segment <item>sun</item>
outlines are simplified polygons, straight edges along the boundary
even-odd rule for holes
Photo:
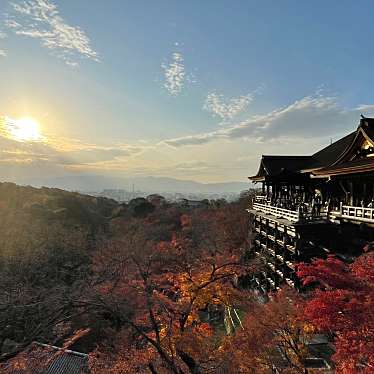
[[[31,118],[27,118],[14,119],[7,117],[5,123],[6,121],[6,126],[9,133],[10,137],[17,141],[26,142],[40,141],[42,138],[40,131],[40,127],[38,122]]]

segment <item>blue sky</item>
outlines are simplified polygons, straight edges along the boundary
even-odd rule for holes
[[[370,1],[208,1],[32,0],[0,0],[0,116],[3,120],[0,129],[0,171],[4,178],[16,180],[29,175],[52,176],[78,173],[123,176],[145,175],[164,176],[210,182],[242,180],[256,171],[260,154],[303,154],[312,152],[356,127],[361,113],[374,116],[374,100],[371,92],[374,81],[372,70],[374,30],[374,4]],[[7,117],[16,120],[25,117],[32,118],[40,124],[41,139],[21,140],[12,138],[7,130]]]

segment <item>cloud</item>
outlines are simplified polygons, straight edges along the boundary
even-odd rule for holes
[[[224,96],[215,92],[212,92],[207,95],[203,108],[203,109],[214,115],[212,116],[219,117],[224,122],[228,121],[232,119],[244,111],[253,100],[254,96],[251,94],[243,95],[235,98],[225,99]]]
[[[210,132],[165,140],[163,143],[173,147],[179,147],[187,145],[198,145],[205,144],[214,140],[223,139],[233,140],[238,139],[251,139],[258,142],[269,141],[276,142],[280,139],[297,139],[316,138],[326,136],[334,136],[352,130],[358,122],[360,113],[374,111],[374,105],[363,105],[353,108],[345,108],[340,105],[335,97],[325,96],[321,94],[307,96],[287,106],[276,109],[266,114],[254,116],[234,125]]]
[[[0,47],[0,57],[6,57],[7,55],[6,51],[1,47],[1,44]],[[0,31],[0,43],[1,41],[1,40],[5,39],[7,36],[6,34]]]
[[[61,164],[68,165],[80,165],[80,166],[105,162],[120,159],[131,156],[134,152],[131,148],[121,147],[116,148],[112,147],[107,148],[98,146],[94,147],[90,147],[86,149],[78,150],[71,152],[60,152],[56,161]]]
[[[184,173],[188,172],[189,173],[194,172],[192,173],[200,172],[204,172],[209,169],[216,168],[218,167],[218,165],[209,163],[202,161],[201,161],[192,160],[184,162],[175,164],[169,167],[170,168],[179,172]],[[166,167],[165,170],[167,170]]]
[[[194,177],[198,175],[203,176],[207,174],[207,173],[212,174],[212,170],[215,174],[216,172],[222,170],[222,165],[218,165],[214,163],[205,162],[203,161],[191,160],[186,162],[172,163],[161,165],[150,165],[146,163],[143,163],[139,165],[128,165],[126,172],[132,175],[143,176],[162,176],[187,177]]]
[[[171,61],[162,64],[161,66],[164,71],[164,78],[165,80],[163,85],[170,95],[177,96],[182,90],[185,84],[186,75],[184,63],[184,59],[181,53],[177,52],[174,52],[171,57]]]
[[[98,62],[99,58],[98,54],[91,46],[91,42],[89,38],[81,28],[67,24],[59,12],[57,6],[48,0],[30,0],[26,1],[19,1],[11,3],[13,11],[6,23],[7,27],[12,30],[17,35],[39,39],[42,45],[48,49],[55,55],[60,58],[67,64],[71,66],[77,66],[77,61],[78,57],[92,60]]]
[[[8,125],[4,117],[0,117],[0,162],[4,163],[9,162],[14,162],[28,164],[38,162],[42,162],[56,165],[62,167],[83,167],[87,165],[101,164],[110,161],[122,162],[126,158],[139,154],[143,151],[144,147],[122,144],[110,147],[101,145],[91,144],[87,144],[71,139],[56,140],[52,138],[43,137],[37,141],[19,141],[13,138],[11,133],[8,130]]]
[[[20,164],[26,164],[42,162],[61,167],[68,167],[83,168],[86,166],[99,166],[109,162],[121,163],[125,159],[140,152],[139,148],[130,146],[109,147],[95,146],[89,146],[88,148],[74,151],[64,151],[57,149],[52,145],[46,142],[19,142],[0,135],[0,162],[16,162]]]
[[[210,133],[206,133],[187,136],[164,140],[159,144],[165,144],[174,147],[178,147],[188,145],[201,145],[207,143],[212,140],[214,140],[220,138],[219,132],[212,132]]]

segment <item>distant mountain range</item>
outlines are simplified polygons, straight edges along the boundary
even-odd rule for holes
[[[243,182],[207,183],[202,183],[190,180],[182,180],[164,177],[130,177],[126,178],[91,175],[77,175],[73,176],[65,176],[50,178],[29,178],[22,180],[16,182],[26,185],[31,185],[37,187],[45,186],[48,187],[54,187],[72,191],[83,191],[87,192],[100,191],[106,189],[124,189],[128,191],[134,190],[152,193],[159,193],[163,192],[178,193],[238,193],[251,187],[250,182]]]

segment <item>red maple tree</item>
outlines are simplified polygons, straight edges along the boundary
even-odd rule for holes
[[[302,279],[305,286],[312,285],[317,286],[311,297],[305,304],[303,311],[303,317],[310,321],[315,327],[333,336],[336,353],[332,356],[339,373],[345,374],[362,373],[374,373],[374,252],[362,255],[349,265],[344,263],[332,255],[325,260],[318,259],[309,264],[299,264],[298,269],[298,276]]]

